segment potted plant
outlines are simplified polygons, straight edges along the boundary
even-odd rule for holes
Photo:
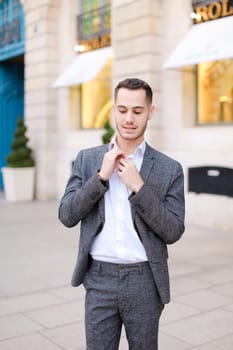
[[[115,132],[110,123],[109,120],[107,120],[104,125],[104,129],[107,131],[102,135],[102,140],[103,144],[106,144],[110,142],[114,133]]]
[[[3,178],[3,182],[5,193],[6,199],[13,202],[20,201],[29,201],[33,199],[34,195],[35,171],[35,164],[34,160],[32,156],[32,150],[27,145],[29,139],[25,135],[27,129],[21,117],[18,117],[17,123],[16,130],[14,134],[14,140],[11,145],[12,151],[6,158],[7,163],[6,167],[2,168]]]

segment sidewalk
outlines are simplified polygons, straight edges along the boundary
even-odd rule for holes
[[[0,350],[55,350],[62,349],[85,350],[84,327],[84,288],[73,288],[69,285],[76,257],[78,234],[78,228],[66,229],[57,221],[57,202],[38,202],[19,204],[10,204],[1,198],[0,205]],[[233,350],[233,232],[229,230],[214,230],[186,225],[186,231],[184,237],[177,243],[169,248],[170,257],[169,261],[171,278],[172,302],[166,307],[161,319],[159,339],[159,350]],[[126,350],[127,346],[124,334],[121,341],[120,350]]]

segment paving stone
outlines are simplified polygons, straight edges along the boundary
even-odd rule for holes
[[[59,349],[68,350],[86,350],[85,343],[84,320],[84,287],[73,288],[69,285],[77,252],[78,227],[67,230],[57,220],[58,202],[41,202],[23,203],[18,205],[0,201],[1,218],[0,241],[0,254],[1,258],[0,271],[1,280],[0,293],[0,350],[38,350],[53,350]],[[232,232],[226,232],[220,229],[210,229],[192,226],[187,223],[185,236],[176,244],[169,246],[172,301],[165,309],[162,315],[159,338],[159,350],[232,350],[233,324],[233,301],[229,302],[233,297],[233,237]],[[128,350],[127,340],[123,331],[119,350]],[[22,312],[17,314],[9,314],[12,312]]]
[[[203,313],[199,315],[192,317],[187,318],[187,319],[161,326],[161,330],[165,333],[173,336],[185,342],[190,343],[194,345],[199,345],[215,340],[222,337],[227,336],[233,332],[233,313],[232,313],[219,309],[207,313]]]
[[[44,307],[51,305],[56,305],[64,301],[62,299],[52,295],[48,293],[34,293],[36,294],[31,294],[22,296],[14,297],[10,297],[2,299],[0,299],[0,316],[6,315],[19,312],[22,311],[32,310],[37,308]]]
[[[56,344],[57,344],[63,348],[69,350],[86,350],[85,341],[85,332],[84,321],[80,321],[66,326],[58,327],[53,329],[45,330],[41,332],[45,337],[49,339]],[[128,343],[125,334],[124,328],[123,327],[119,348],[119,350],[128,350]]]
[[[127,340],[124,325],[122,328],[120,343],[119,346],[119,350],[128,350],[129,346],[128,347],[128,342]]]
[[[233,282],[225,284],[221,284],[221,286],[216,287],[212,288],[212,290],[220,294],[233,297]]]
[[[10,272],[15,269],[14,268],[10,269],[10,271],[7,267],[7,270],[3,271],[4,269],[0,270],[2,288],[2,292],[3,292],[5,296],[16,296],[43,291],[47,289],[47,285],[39,280],[32,276],[25,275],[25,273],[18,272],[14,272],[13,274],[14,278],[12,278],[12,272]],[[5,271],[8,271],[8,275],[6,277]]]
[[[1,289],[0,292],[0,299],[5,297],[5,295]]]
[[[174,337],[168,335],[161,332],[159,333],[158,346],[159,350],[169,350],[167,349],[175,350],[187,350],[192,348],[192,345],[185,342],[179,340]]]
[[[28,318],[23,315],[19,314],[15,315],[11,315],[6,317],[1,317],[0,320],[0,340],[6,339],[17,336],[24,335],[41,330],[42,327]]]
[[[233,302],[233,299],[226,296],[223,296],[209,290],[203,290],[180,296],[175,298],[176,301],[203,311],[205,311],[217,308],[221,306],[227,305]]]
[[[54,288],[66,285],[70,283],[71,276],[71,272],[73,269],[73,260],[72,262],[72,266],[67,262],[70,260],[70,256],[68,260],[68,256],[65,255],[64,257],[60,256],[61,257],[56,260],[65,262],[67,263],[62,266],[64,267],[57,268],[59,267],[55,266],[57,263],[50,265],[50,268],[48,272],[43,271],[43,273],[39,276],[38,277],[42,282],[47,284],[47,288]]]
[[[194,264],[190,264],[190,263],[186,261],[186,263],[183,262],[179,263],[174,263],[169,265],[169,267],[171,278],[183,276],[189,276],[192,274],[199,272],[203,271],[202,270],[200,266]]]
[[[20,337],[19,337],[0,342],[0,346],[1,350],[61,350],[61,348],[52,343],[48,340],[38,334],[34,334],[26,336]]]
[[[217,285],[221,284],[225,284],[229,282],[233,282],[233,275],[232,270],[233,272],[233,266],[229,266],[225,267],[221,267],[212,269],[210,269],[207,271],[193,275],[194,277],[206,282],[208,282]]]
[[[128,347],[128,342],[125,336],[123,335],[122,335],[120,340],[119,349],[120,350],[128,350],[129,346]]]
[[[215,255],[210,254],[207,256],[199,256],[198,259],[192,259],[192,262],[198,265],[204,266],[205,267],[209,267],[213,268],[214,267],[218,267],[226,265],[233,265],[233,256],[224,254],[218,254],[220,255],[213,254]]]
[[[47,330],[41,331],[41,334],[52,341],[54,343],[60,346],[64,349],[74,350],[78,349],[79,350],[85,349],[85,338],[84,321],[82,320],[83,321],[73,323],[71,324],[58,327]]]
[[[225,306],[224,309],[229,311],[233,312],[233,304],[232,304]]]
[[[233,335],[229,335],[229,336],[224,337],[215,341],[212,341],[206,344],[204,344],[200,346],[195,347],[195,350],[232,350],[233,348]]]
[[[199,280],[194,278],[185,276],[185,277],[172,278],[171,281],[171,292],[172,296],[176,296],[185,294],[199,290],[206,288],[209,288],[212,284],[205,282]]]
[[[85,292],[83,285],[76,288],[75,288],[70,285],[69,286],[61,288],[51,289],[50,292],[51,293],[68,301],[77,300],[81,299],[84,300]]]
[[[67,324],[82,320],[84,319],[84,308],[83,301],[78,302],[65,303],[61,305],[53,306],[30,312],[24,313],[29,316],[33,320],[37,322],[42,325],[46,328],[52,328],[58,326]]]
[[[166,305],[161,317],[160,322],[161,325],[183,319],[200,313],[200,311],[199,310],[189,306],[186,306],[182,304],[175,302],[172,301],[172,302],[167,305]]]

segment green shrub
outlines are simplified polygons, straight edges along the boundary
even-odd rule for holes
[[[27,129],[21,117],[19,117],[17,121],[16,132],[15,130],[14,136],[14,140],[11,145],[12,151],[8,156],[7,159],[7,166],[12,168],[19,167],[31,167],[35,165],[35,164],[34,160],[32,156],[32,152],[31,148],[28,147],[27,144],[29,140],[25,135]]]
[[[104,125],[104,128],[106,131],[104,135],[102,137],[103,144],[106,144],[110,142],[114,133],[114,129],[111,126],[109,120],[107,120]]]

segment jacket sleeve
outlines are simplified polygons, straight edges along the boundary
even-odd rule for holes
[[[90,177],[85,182],[83,163],[83,150],[78,155],[75,161],[73,166],[72,173],[65,188],[65,192],[60,202],[59,209],[59,219],[64,225],[68,227],[72,227],[79,223],[80,220],[84,219],[95,205],[108,189],[108,181],[106,186],[102,184],[98,177],[96,172]]]
[[[177,241],[182,235],[185,229],[184,224],[185,207],[184,198],[184,179],[182,166],[177,162],[166,193],[163,199],[159,198],[152,186],[145,183],[137,193],[133,193],[129,198],[130,201],[135,211],[149,228],[151,230],[166,244],[171,244]]]

